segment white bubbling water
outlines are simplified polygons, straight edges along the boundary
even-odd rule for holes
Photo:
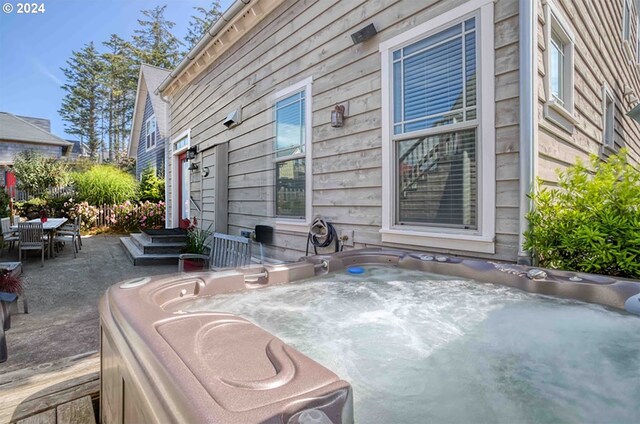
[[[577,302],[532,295],[510,288],[389,267],[367,267],[365,275],[334,274],[290,284],[197,300],[187,309],[231,312],[246,317],[333,371],[353,385],[356,423],[411,423],[434,422],[466,423],[495,422],[577,423],[636,422],[640,408],[640,318]]]

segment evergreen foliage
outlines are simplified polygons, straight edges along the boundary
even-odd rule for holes
[[[168,69],[172,69],[177,65],[182,55],[180,49],[182,42],[175,37],[171,31],[175,23],[166,19],[164,15],[166,9],[166,5],[162,5],[151,9],[140,11],[146,19],[138,19],[139,28],[134,31],[133,42],[133,46],[136,54],[140,62]]]
[[[146,201],[157,202],[165,200],[165,183],[164,179],[158,177],[154,169],[148,166],[142,173],[139,189],[141,201]]]
[[[46,196],[48,189],[52,187],[63,187],[69,184],[69,175],[66,163],[53,158],[48,158],[32,150],[28,150],[17,153],[14,159],[13,171],[17,179],[17,185],[18,189],[27,191],[34,196]]]
[[[192,7],[197,13],[191,16],[191,20],[189,24],[188,32],[184,40],[188,50],[191,50],[197,43],[211,26],[222,14],[219,1],[215,0],[208,9],[201,7]]]

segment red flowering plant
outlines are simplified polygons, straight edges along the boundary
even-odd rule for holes
[[[20,295],[23,291],[22,281],[18,276],[12,275],[11,271],[7,269],[0,269],[0,292],[12,293]]]

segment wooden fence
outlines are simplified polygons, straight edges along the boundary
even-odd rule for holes
[[[64,187],[53,187],[49,188],[46,192],[47,197],[50,198],[71,197],[75,195],[75,188],[71,186]],[[38,197],[42,197],[42,195],[36,195],[24,190],[15,190],[11,190],[14,192],[7,192],[16,201],[26,201],[31,200]]]

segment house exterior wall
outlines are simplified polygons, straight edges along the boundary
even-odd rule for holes
[[[0,164],[6,165],[13,164],[15,155],[23,151],[33,150],[34,151],[40,153],[44,156],[55,158],[62,158],[63,150],[62,146],[18,142],[2,140],[0,143]]]
[[[557,170],[561,170],[575,163],[577,158],[587,162],[590,154],[597,154],[603,158],[623,147],[627,147],[629,160],[640,164],[640,125],[625,114],[636,104],[623,94],[627,86],[640,98],[640,80],[637,38],[638,15],[634,0],[629,0],[631,7],[631,38],[630,49],[624,47],[622,36],[623,8],[625,0],[594,0],[590,2],[563,0],[538,0],[538,56],[538,158],[537,175],[548,185],[555,185],[558,179]],[[544,8],[553,5],[575,36],[573,93],[575,106],[574,116],[576,121],[573,129],[569,131],[551,120],[545,114],[545,103],[548,96],[544,81],[548,67],[544,57],[547,44],[545,27],[548,23]],[[616,105],[615,134],[615,149],[609,149],[603,146],[603,84],[607,85],[613,95]]]
[[[273,245],[267,247],[267,254],[278,259],[296,259],[305,253],[307,227],[300,230],[283,229],[274,222],[272,142],[274,134],[272,110],[274,93],[312,76],[312,215],[321,214],[340,231],[353,231],[354,248],[380,246],[415,249],[515,261],[518,250],[518,188],[519,110],[518,0],[498,0],[494,6],[494,53],[495,137],[496,213],[495,254],[472,253],[461,250],[382,243],[380,231],[382,224],[382,80],[379,44],[466,2],[462,0],[411,1],[407,0],[341,1],[287,0],[215,61],[209,70],[171,98],[171,137],[191,129],[191,146],[198,145],[201,152],[196,160],[210,167],[209,177],[197,172],[191,174],[191,193],[197,205],[201,205],[205,226],[214,219],[221,206],[215,199],[228,196],[227,231],[235,235],[258,224],[273,225],[276,229]],[[379,33],[371,40],[354,45],[349,35],[373,22]],[[348,109],[343,128],[331,128],[330,113],[335,104],[348,104]],[[227,193],[216,192],[216,173],[214,164],[228,162]],[[242,105],[243,124],[228,130],[221,124],[228,112]],[[215,157],[219,143],[226,143],[225,158]],[[167,169],[169,182],[173,170]]]
[[[149,166],[155,168],[158,175],[162,176],[164,174],[165,158],[165,140],[166,134],[162,134],[159,127],[157,129],[158,134],[157,135],[156,146],[148,151],[146,147],[146,122],[154,113],[150,97],[147,93],[138,146],[136,165],[136,177],[139,179],[143,171]]]

